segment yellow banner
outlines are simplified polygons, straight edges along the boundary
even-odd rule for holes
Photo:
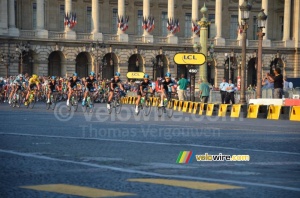
[[[128,72],[127,74],[127,78],[132,79],[143,79],[144,77],[144,73],[142,72]]]
[[[174,57],[174,61],[176,64],[191,65],[201,65],[205,63],[206,61],[206,56],[204,54],[200,53],[176,53]]]

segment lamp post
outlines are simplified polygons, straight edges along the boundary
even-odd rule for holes
[[[30,48],[30,44],[28,42],[24,44],[21,41],[21,43],[16,45],[16,49],[15,49],[18,54],[19,54],[20,58],[20,73],[23,74],[23,54],[24,50],[26,54],[29,52]]]
[[[234,51],[232,50],[230,54],[230,55],[229,57],[227,53],[225,53],[225,58],[228,59],[228,67],[229,75],[227,76],[229,76],[228,80],[232,80],[231,77],[231,60],[230,60],[233,56],[234,58]]]
[[[245,79],[246,73],[246,41],[248,25],[249,15],[252,8],[251,4],[247,1],[249,0],[244,0],[244,2],[240,5],[242,24],[242,56],[241,75],[241,89],[240,102],[241,104],[245,104],[246,103],[245,92],[246,90],[245,83],[246,77]]]
[[[156,80],[157,76],[157,69],[161,69],[163,66],[163,61],[162,61],[160,56],[156,57],[158,58],[153,58],[151,59],[153,67],[153,79]]]
[[[266,20],[267,20],[267,16],[264,12],[264,9],[262,9],[258,15],[257,19],[258,21],[258,34],[257,32],[258,38],[258,45],[257,62],[258,60],[257,67],[257,85],[256,94],[257,98],[261,98],[261,94],[262,78],[262,71],[261,73],[262,67],[262,44],[263,38],[265,34],[264,32],[263,34],[263,28],[265,28]]]
[[[98,81],[99,73],[99,60],[100,56],[99,55],[99,51],[102,51],[100,50],[106,47],[104,43],[102,42],[101,44],[98,40],[95,44],[93,41],[90,45],[92,52],[96,51],[96,66],[95,68],[96,78]],[[100,72],[102,73],[102,71]],[[102,74],[100,75],[102,76]]]
[[[4,64],[6,67],[6,78],[8,78],[9,74],[9,64],[11,60],[12,59],[16,58],[14,56],[10,54],[6,54],[2,52],[1,51],[0,58],[0,62]]]

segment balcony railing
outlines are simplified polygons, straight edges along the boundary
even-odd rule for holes
[[[129,43],[143,43],[143,36],[139,35],[129,35]]]
[[[227,39],[225,40],[226,46],[238,46],[239,45],[238,40],[234,39],[236,40],[231,39],[233,40],[229,39]]]
[[[167,44],[168,42],[168,38],[167,37],[163,37],[159,36],[161,37],[154,37],[154,43],[161,44]]]
[[[103,41],[108,42],[118,42],[118,35],[114,34],[103,34]]]
[[[190,38],[178,38],[178,43],[182,45],[192,45],[193,43],[192,44],[192,39]]]
[[[284,47],[285,45],[284,41],[273,41],[271,42],[272,46],[273,47]]]
[[[77,40],[91,40],[92,38],[92,34],[88,33],[77,33],[76,36]]]
[[[35,30],[20,30],[20,38],[29,38],[33,39],[37,38],[37,35]],[[48,31],[48,39],[52,39],[63,40],[65,39],[65,34],[62,30],[62,32]],[[132,43],[141,44],[145,43],[145,42],[142,35],[128,35],[128,43]],[[193,46],[193,39],[190,38],[178,37],[178,44],[170,44],[170,45]],[[115,43],[119,42],[119,36],[116,34],[103,34],[103,41],[107,42],[111,42]],[[89,41],[93,40],[92,34],[90,33],[76,33],[76,39],[80,41]],[[168,37],[166,36],[155,36],[153,37],[154,41],[154,44],[168,44]],[[240,47],[240,45],[239,40],[233,39],[225,39],[225,46],[228,47]],[[286,46],[284,41],[280,41],[276,40],[278,41],[271,41],[271,47],[274,48],[285,48]],[[257,48],[258,46],[258,40],[248,40],[248,47]],[[207,42],[209,46],[210,43],[215,43],[215,40],[210,38]]]
[[[51,39],[64,39],[65,37],[65,33],[63,32],[57,32],[49,31],[48,34],[48,38]]]
[[[20,33],[20,37],[27,38],[35,38],[36,34],[37,33],[33,30],[21,30]]]
[[[258,45],[258,40],[248,40],[248,47],[256,47],[257,49]]]

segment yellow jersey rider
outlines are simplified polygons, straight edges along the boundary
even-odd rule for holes
[[[31,90],[35,90],[36,87],[38,91],[40,89],[39,86],[40,82],[37,75],[35,74],[33,74],[31,78],[29,80],[28,91],[26,97],[25,105],[29,104],[27,102],[29,95],[31,91]],[[36,92],[35,93],[36,95]]]

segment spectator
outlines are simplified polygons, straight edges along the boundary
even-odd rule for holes
[[[283,77],[281,73],[281,69],[280,68],[276,68],[274,71],[275,76],[273,81],[274,85],[274,98],[282,98],[283,90]],[[272,83],[272,80],[271,81]]]
[[[269,74],[271,73],[267,73],[265,77],[262,81],[262,85],[263,85],[262,89],[270,89],[274,88],[274,83],[270,81],[274,80],[273,79],[273,77]]]
[[[223,82],[221,83],[219,87],[221,95],[221,103],[224,104],[225,102],[225,98],[227,93],[226,88],[228,85],[227,81],[226,83],[226,78],[223,78]]]
[[[209,93],[210,95],[210,90],[209,86],[207,82],[207,80],[200,80],[199,95],[200,98],[202,102],[207,103],[208,103]]]
[[[178,96],[179,100],[185,100],[186,96],[186,91],[188,84],[188,83],[187,79],[186,79],[184,74],[181,74],[181,79],[179,80],[177,84],[179,85],[178,88]]]

